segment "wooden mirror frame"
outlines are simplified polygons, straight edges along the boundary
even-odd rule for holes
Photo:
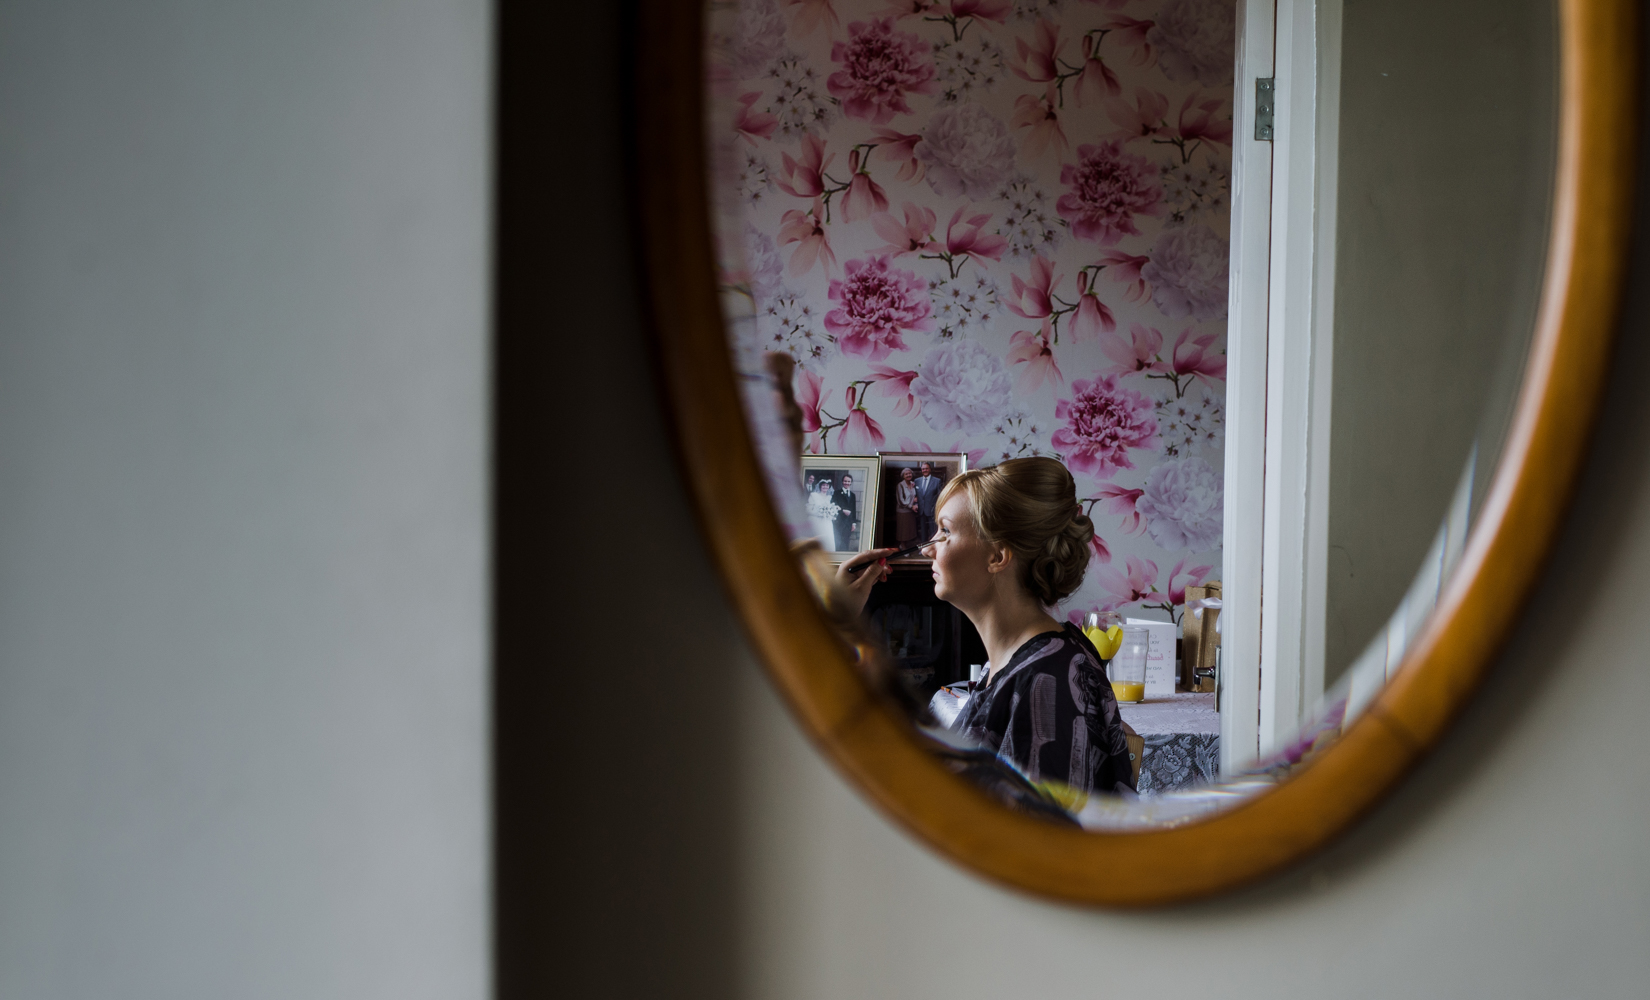
[[[1119,906],[1157,905],[1208,895],[1258,879],[1322,847],[1378,802],[1437,742],[1479,684],[1544,565],[1579,473],[1609,361],[1629,234],[1636,132],[1637,4],[1631,0],[1560,0],[1559,145],[1547,261],[1530,357],[1505,449],[1458,567],[1395,677],[1332,747],[1278,786],[1216,816],[1178,827],[1137,833],[1080,832],[1011,812],[987,799],[921,747],[911,724],[874,696],[850,663],[795,563],[768,495],[741,407],[718,297],[704,148],[701,5],[695,0],[640,0],[634,111],[633,195],[663,385],[685,479],[697,505],[701,529],[758,656],[804,730],[845,775],[889,815],[933,848],[985,876],[1051,898]]]

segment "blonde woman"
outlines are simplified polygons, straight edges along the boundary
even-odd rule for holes
[[[1097,653],[1076,627],[1056,620],[1049,609],[1079,588],[1088,563],[1094,526],[1076,501],[1075,484],[1068,470],[1056,460],[1039,457],[1008,460],[994,467],[962,473],[945,485],[936,508],[937,535],[924,552],[932,558],[936,596],[960,609],[978,629],[989,656],[989,674],[950,727],[1012,763],[1033,782],[1060,782],[1082,792],[1110,792],[1133,786],[1127,748],[1115,698]]]

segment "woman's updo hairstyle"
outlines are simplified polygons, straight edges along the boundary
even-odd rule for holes
[[[1078,590],[1090,560],[1093,523],[1077,503],[1074,478],[1059,461],[1046,457],[1009,459],[995,466],[962,473],[946,484],[935,507],[942,506],[958,491],[966,495],[975,530],[988,543],[1007,545],[1023,568],[1021,582],[1044,606],[1051,606]]]

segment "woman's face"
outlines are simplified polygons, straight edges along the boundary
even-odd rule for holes
[[[827,494],[832,492],[832,484],[830,480],[821,480],[817,486],[818,492]]]
[[[922,551],[934,560],[932,568],[936,597],[963,608],[978,606],[988,600],[992,585],[992,575],[988,568],[992,549],[975,531],[969,512],[967,495],[958,491],[936,513],[937,529],[936,538]]]
[[[915,477],[913,470],[909,468],[904,468],[901,473],[902,480],[908,483],[913,482]]]

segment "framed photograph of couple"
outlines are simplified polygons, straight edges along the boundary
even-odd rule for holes
[[[883,503],[879,514],[877,528],[877,546],[904,548],[929,540],[935,535],[935,507],[940,493],[946,483],[967,469],[967,456],[963,453],[884,452],[880,454]],[[928,564],[932,560],[918,553],[893,561],[902,564]]]
[[[803,500],[813,536],[818,539],[833,562],[840,562],[872,547],[876,536],[875,524],[880,478],[880,463],[877,456],[820,455],[804,454],[801,459]]]

